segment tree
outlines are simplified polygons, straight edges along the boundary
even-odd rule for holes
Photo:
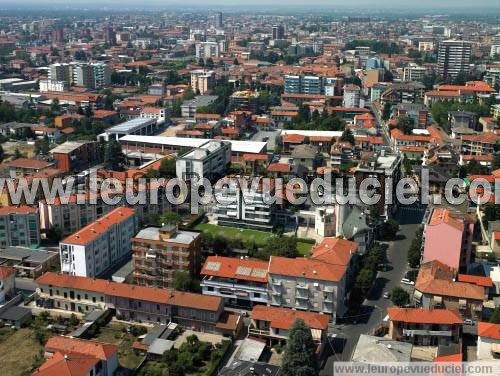
[[[392,219],[390,219],[384,223],[382,230],[382,235],[384,240],[394,240],[396,235],[399,230],[399,226],[398,222]]]
[[[282,363],[282,373],[287,376],[314,376],[319,374],[318,366],[316,361],[315,354],[316,345],[314,343],[310,329],[302,319],[296,319],[290,330],[285,352]]]
[[[160,177],[162,177],[166,179],[170,179],[175,177],[176,175],[176,162],[175,158],[164,158],[161,162],[159,169],[159,173]]]
[[[175,225],[179,224],[182,218],[178,213],[172,211],[168,211],[164,213],[163,213],[160,218],[162,224],[169,225]]]
[[[115,171],[119,171],[123,170],[126,160],[125,156],[122,151],[120,143],[114,139],[109,140],[105,146],[104,161],[105,168]]]
[[[490,323],[499,324],[500,324],[500,306],[496,306],[494,311],[493,312],[493,313],[489,320]]]
[[[181,271],[175,271],[173,275],[173,287],[175,290],[189,292],[187,291],[196,292],[200,292],[200,282],[192,278],[189,272]]]
[[[3,162],[5,155],[2,145],[0,143],[0,163]]]
[[[237,58],[236,57],[233,61],[233,65],[237,65],[235,66],[239,65],[239,62]]]
[[[351,130],[352,129],[345,129],[340,138],[340,141],[343,142],[348,142],[353,145],[354,145],[355,141],[354,136]]]
[[[492,168],[493,170],[500,169],[500,154],[497,154],[494,156]]]
[[[51,243],[58,243],[62,238],[63,234],[61,229],[57,226],[53,226],[48,229],[46,234],[47,240]]]
[[[410,297],[408,293],[402,288],[398,286],[396,286],[392,291],[392,295],[391,300],[396,306],[401,307],[406,305],[410,303]]]
[[[280,256],[284,257],[293,258],[297,256],[297,239],[294,237],[280,236],[270,237],[263,249],[258,252],[257,257],[262,258],[260,259],[268,260],[270,256]]]
[[[23,157],[22,156],[22,155],[18,148],[16,148],[14,152],[13,158],[11,159],[15,160]]]
[[[356,278],[355,286],[364,291],[367,291],[372,287],[373,281],[375,277],[375,272],[373,269],[367,268],[362,268]]]
[[[183,95],[183,100],[190,100],[195,98],[195,94],[191,86],[188,86],[184,92]]]
[[[42,139],[37,139],[39,140],[35,141],[35,153],[38,154],[47,155],[50,149],[50,143],[48,138],[46,134]]]
[[[389,103],[385,103],[384,106],[382,115],[382,119],[385,120],[389,120],[391,113],[391,104]]]
[[[412,131],[414,127],[413,120],[407,116],[403,116],[398,119],[397,124],[397,128],[401,130],[404,134],[412,134]]]

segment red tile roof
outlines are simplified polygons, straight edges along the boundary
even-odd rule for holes
[[[0,281],[4,280],[10,276],[16,273],[16,269],[9,267],[4,266],[0,266]]]
[[[118,347],[114,345],[93,341],[74,338],[63,336],[50,337],[45,346],[45,349],[50,352],[60,352],[64,354],[81,354],[94,357],[101,360],[109,360],[114,354],[118,352]]]
[[[10,206],[0,207],[0,215],[18,214],[20,215],[33,214],[37,213],[37,209],[29,206],[25,206],[23,205],[21,206]]]
[[[320,243],[315,246],[312,250],[312,258],[316,260],[322,261],[332,265],[348,265],[352,257],[352,255],[356,253],[358,248],[358,244],[359,243],[339,238],[327,237]]]
[[[263,305],[257,305],[252,309],[251,316],[252,320],[260,320],[269,322],[271,327],[286,330],[290,329],[296,319],[302,319],[309,328],[313,329],[326,330],[328,327],[328,323],[330,319],[329,315],[310,312],[298,311],[286,308],[262,306]]]
[[[119,207],[110,212],[99,219],[90,224],[73,234],[64,239],[61,243],[65,243],[81,245],[85,245],[109,230],[111,226],[118,224],[132,217],[135,213],[134,209],[123,207]]]
[[[465,226],[463,221],[459,219],[452,217],[450,211],[444,208],[436,208],[433,212],[430,220],[428,224],[429,226],[433,226],[438,225],[444,223],[449,225],[455,228],[460,231],[464,231]]]
[[[489,277],[472,275],[462,274],[458,274],[458,281],[461,282],[471,283],[476,285],[485,287],[489,287],[493,286],[493,283],[491,278]]]
[[[267,283],[267,273],[269,262],[257,260],[214,256],[209,256],[206,260],[204,265],[200,273],[201,275],[212,276],[257,282],[263,283]]]
[[[480,337],[484,337],[491,338],[496,340],[500,340],[500,324],[489,323],[487,322],[478,322],[478,336]]]
[[[39,160],[33,159],[23,158],[19,158],[17,159],[6,163],[4,164],[10,167],[28,169],[41,169],[49,167],[52,164],[47,162]]]
[[[452,268],[436,260],[421,264],[415,287],[415,289],[425,294],[440,296],[448,296],[457,298],[477,300],[483,301],[485,298],[485,291],[484,287],[469,283],[454,281],[456,271]]]
[[[85,291],[97,292],[108,296],[121,297],[133,299],[173,305],[196,309],[214,311],[218,310],[222,301],[219,297],[161,289],[150,287],[145,287],[121,283],[116,283],[101,279],[97,279],[46,272],[36,280],[37,284],[47,286],[51,285]]]
[[[459,312],[445,309],[436,309],[414,308],[400,308],[392,307],[387,309],[388,315],[391,321],[411,323],[438,324],[462,324],[463,320]]]
[[[346,266],[340,265],[329,265],[322,261],[312,259],[300,258],[291,258],[271,256],[269,266],[269,273],[274,274],[297,277],[318,280],[337,282],[343,278],[346,272]]]
[[[94,368],[99,361],[96,357],[82,354],[64,354],[60,352],[56,352],[53,356],[46,360],[33,374],[33,376],[85,376],[89,374],[90,370]]]
[[[282,136],[282,140],[283,142],[292,143],[303,143],[305,138],[305,136],[304,135],[296,134],[286,134]]]
[[[464,135],[461,137],[462,141],[466,141],[477,142],[493,144],[499,142],[500,138],[499,136],[492,132],[485,132],[485,133],[477,135]]]
[[[459,354],[455,354],[440,356],[434,358],[433,362],[447,362],[445,363],[452,362],[461,362],[463,361],[463,357],[462,353],[457,353]]]
[[[287,173],[291,171],[291,167],[289,164],[285,163],[272,163],[267,167],[267,171],[270,172],[274,172]]]
[[[248,161],[267,161],[268,159],[268,155],[266,154],[250,154],[246,153],[244,154],[243,155],[243,160]]]

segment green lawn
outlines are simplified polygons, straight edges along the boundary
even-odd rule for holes
[[[35,338],[34,330],[30,328],[24,328],[16,330],[5,327],[0,329],[0,361],[1,369],[0,374],[12,376],[30,375],[32,365],[34,364],[35,356],[39,355],[43,348]]]
[[[126,326],[122,324],[109,323],[107,326],[101,328],[99,334],[93,340],[117,345],[119,349],[118,357],[120,366],[129,369],[135,369],[141,361],[143,357],[135,353],[132,347],[133,343],[136,339],[133,335],[127,333],[123,330]]]
[[[298,241],[300,242],[297,242],[297,251],[300,256],[304,256],[309,257],[310,255],[310,251],[312,248],[314,244],[310,243],[302,242]]]
[[[227,238],[233,239],[238,238],[242,239],[244,241],[254,240],[257,246],[261,247],[265,245],[268,239],[274,235],[269,232],[260,231],[248,229],[243,229],[232,227],[220,226],[204,223],[203,223],[196,226],[195,229],[203,232],[210,233],[213,235],[221,235]]]

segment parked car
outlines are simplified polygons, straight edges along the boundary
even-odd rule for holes
[[[464,319],[464,324],[467,325],[471,325],[473,326],[475,324],[473,320],[469,319]]]
[[[383,294],[383,298],[388,299],[391,297],[391,293],[390,292],[386,292]]]
[[[405,279],[404,277],[401,281],[401,283],[408,285],[415,285],[415,282],[405,277]]]

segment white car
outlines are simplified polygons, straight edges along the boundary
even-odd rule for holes
[[[415,283],[415,282],[410,280],[407,278],[403,278],[401,281],[401,283],[408,285],[414,285]]]
[[[470,319],[465,319],[464,322],[465,325],[472,325],[472,326],[474,325],[474,321]]]

